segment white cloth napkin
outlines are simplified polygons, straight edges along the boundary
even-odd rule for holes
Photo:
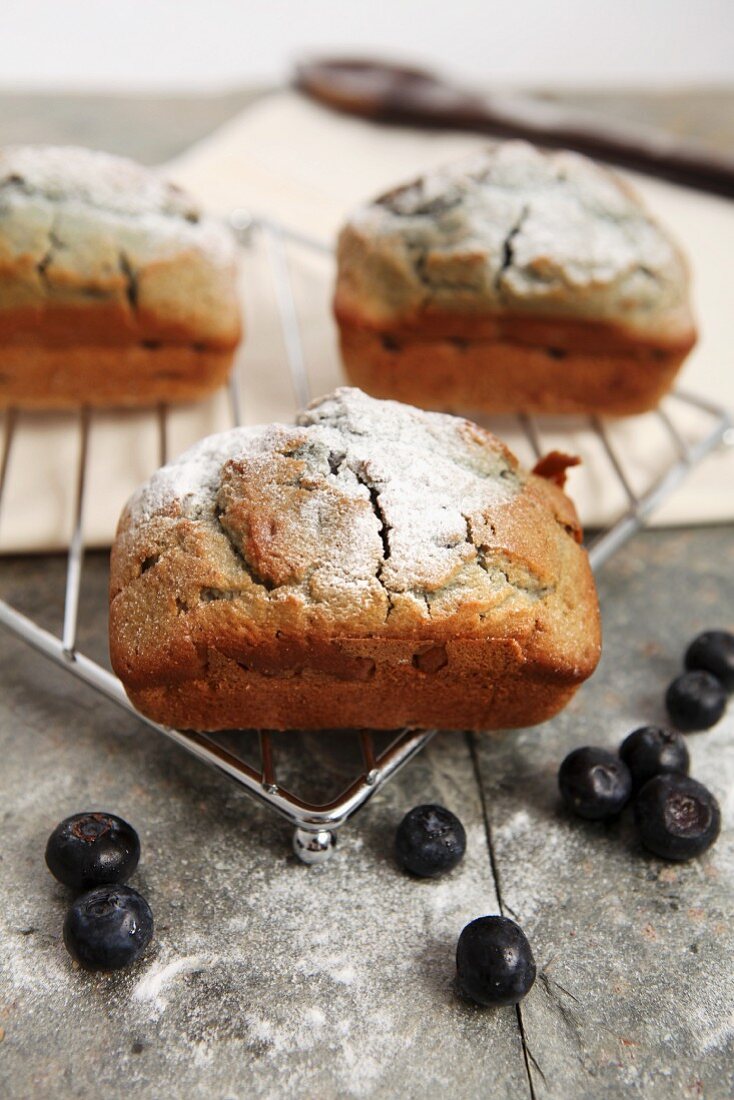
[[[311,237],[331,243],[345,214],[354,206],[389,187],[438,164],[478,149],[483,139],[471,135],[386,128],[333,114],[287,91],[262,99],[169,166],[170,174],[223,216],[240,206],[276,219]],[[734,353],[729,334],[734,308],[734,204],[722,199],[635,176],[633,181],[650,207],[678,237],[691,261],[701,338],[681,377],[680,385],[734,410]],[[73,526],[80,442],[78,416],[20,415],[10,456],[0,522],[0,552],[52,549],[66,546]],[[273,289],[268,243],[260,238],[243,254],[242,289],[248,334],[237,365],[242,419],[247,423],[291,418],[299,405],[289,376]],[[160,443],[157,416],[149,412],[94,414],[91,424],[85,493],[84,529],[87,546],[109,545],[121,507],[134,488],[159,465]],[[333,262],[293,247],[289,254],[311,393],[315,396],[342,382],[330,309]],[[544,424],[542,445],[582,454],[585,468],[571,471],[569,487],[585,525],[609,524],[625,505],[625,494],[599,443],[589,431]],[[709,457],[657,511],[654,522],[673,524],[734,520],[734,448]],[[673,459],[673,447],[656,416],[619,421],[611,430],[633,488],[643,492]],[[204,403],[173,409],[168,418],[168,454],[175,455],[202,435],[232,426],[230,395],[223,391]],[[707,424],[670,402],[669,410],[683,434],[696,439]],[[531,460],[530,450],[512,420],[492,424],[525,461]]]

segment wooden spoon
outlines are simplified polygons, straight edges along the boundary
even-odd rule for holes
[[[599,159],[706,191],[734,198],[734,158],[711,151],[697,144],[657,129],[603,117],[595,113],[528,96],[505,93],[473,93],[421,69],[360,59],[324,59],[299,64],[293,82],[299,90],[333,109],[382,123],[471,131],[506,137],[522,137],[541,145],[567,147]]]

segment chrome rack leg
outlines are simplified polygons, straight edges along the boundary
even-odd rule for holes
[[[293,840],[293,848],[298,859],[309,865],[313,865],[325,862],[332,854],[337,844],[337,834],[335,828],[330,829],[317,826],[310,828],[301,825],[295,829]],[[362,730],[359,734],[360,747],[365,770],[364,781],[368,787],[375,787],[381,774],[376,761],[374,741],[370,731]],[[264,761],[268,761],[268,757],[263,754]],[[272,772],[272,761],[269,766]]]
[[[337,833],[326,829],[310,830],[298,826],[293,833],[293,849],[295,854],[300,861],[308,865],[316,865],[324,862],[332,855],[337,843]]]

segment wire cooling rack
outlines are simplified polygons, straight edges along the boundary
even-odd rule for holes
[[[303,862],[316,863],[326,859],[336,843],[336,832],[371,796],[430,741],[435,731],[402,730],[389,734],[341,731],[328,742],[357,749],[350,780],[332,797],[301,796],[281,773],[291,773],[307,783],[315,757],[313,737],[325,745],[328,735],[312,735],[305,745],[295,734],[278,735],[267,731],[232,732],[219,736],[163,727],[144,718],[133,709],[119,680],[107,669],[83,654],[76,645],[84,560],[84,517],[88,479],[89,435],[95,412],[85,407],[78,412],[79,447],[72,532],[68,548],[63,623],[60,637],[45,629],[5,601],[0,599],[0,623],[23,641],[205,763],[220,771],[294,825],[294,851]],[[535,458],[547,451],[549,434],[587,432],[600,450],[619,487],[623,503],[616,521],[590,539],[588,547],[592,568],[596,571],[637,530],[696,465],[723,442],[734,443],[734,431],[724,410],[696,396],[676,391],[653,413],[671,448],[671,459],[662,473],[642,487],[633,484],[610,425],[599,418],[568,417],[552,422],[526,415],[517,416],[510,426]],[[231,223],[247,253],[259,237],[265,246],[291,383],[299,407],[307,404],[311,396],[291,269],[291,249],[327,256],[330,248],[267,219],[254,217],[240,209],[231,215]],[[5,494],[18,417],[16,409],[6,410],[0,465],[0,508]],[[240,371],[234,370],[228,389],[231,422],[235,427],[242,422],[244,387]],[[169,407],[155,409],[160,465],[168,461]],[[696,412],[696,429],[680,427],[679,410]],[[296,753],[296,770],[287,763],[288,750]]]

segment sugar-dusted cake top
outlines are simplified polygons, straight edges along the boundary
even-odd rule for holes
[[[342,388],[303,411],[296,427],[278,424],[237,429],[199,442],[174,463],[160,470],[140,493],[134,510],[147,516],[176,502],[187,517],[218,522],[252,570],[269,587],[310,584],[322,574],[332,585],[357,587],[378,577],[385,590],[411,591],[445,585],[464,563],[478,556],[469,532],[470,516],[509,502],[521,484],[515,461],[494,437],[453,416],[431,413],[395,402],[376,400],[356,389]]]
[[[128,159],[84,148],[43,146],[11,146],[0,149],[0,310],[16,313],[20,323],[25,323],[25,311],[62,307],[88,311],[96,304],[112,310],[111,323],[129,334],[141,328],[145,337],[159,334],[165,339],[231,345],[238,338],[240,323],[235,277],[235,242],[225,226],[204,213],[195,201],[156,170],[144,167]],[[81,324],[78,338],[84,343],[85,331]]]
[[[686,265],[675,243],[647,211],[630,187],[611,171],[569,151],[542,151],[523,141],[491,143],[482,153],[452,164],[388,193],[352,215],[340,237],[337,306],[339,313],[388,327],[430,312],[467,313],[517,312],[608,321],[645,334],[663,331],[674,336],[691,328]]]
[[[483,614],[494,614],[503,603],[518,601],[527,608],[559,584],[560,563],[579,533],[571,503],[554,487],[520,469],[515,459],[495,437],[466,420],[369,397],[357,389],[343,388],[307,407],[294,426],[278,424],[239,428],[202,441],[153,476],[130,501],[121,525],[126,538],[143,539],[153,530],[186,524],[207,547],[217,589],[228,592],[228,598],[266,607],[280,626],[311,621],[358,624],[366,632],[457,616],[481,631]]]
[[[59,203],[79,202],[104,212],[133,217],[146,214],[155,214],[181,218],[195,224],[201,217],[201,211],[193,199],[155,170],[146,168],[127,158],[81,147],[32,146],[10,146],[0,149],[0,194],[6,197],[14,193]]]

